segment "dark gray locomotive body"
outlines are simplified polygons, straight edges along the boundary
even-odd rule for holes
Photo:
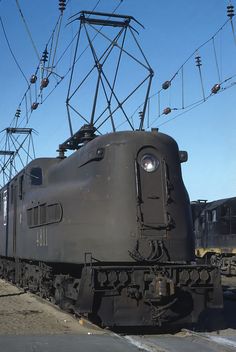
[[[236,275],[236,197],[228,198],[210,202],[202,201],[196,201],[191,203],[193,215],[195,236],[196,238],[196,255],[201,258],[204,258],[213,263],[219,265],[223,274],[228,275]]]
[[[54,296],[56,303],[66,306],[78,313],[93,317],[104,326],[153,326],[176,321],[181,322],[196,322],[206,306],[219,308],[222,303],[220,280],[218,271],[215,267],[194,264],[194,246],[189,199],[181,177],[180,155],[176,142],[168,136],[157,132],[136,131],[113,133],[94,138],[67,158],[43,158],[34,160],[1,190],[0,233],[1,274],[46,297]]]

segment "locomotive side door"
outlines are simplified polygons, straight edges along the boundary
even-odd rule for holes
[[[2,216],[3,234],[3,239],[2,237],[3,242],[2,243],[5,248],[5,256],[9,255],[8,254],[8,245],[9,227],[9,203],[8,199],[9,195],[9,184],[6,189],[2,192]],[[2,253],[4,250],[4,248],[2,248]]]
[[[168,218],[166,208],[165,184],[164,180],[165,172],[163,162],[159,155],[158,151],[152,147],[145,147],[138,152],[136,163],[136,185],[137,191],[138,213],[138,221],[142,236],[152,236],[155,238],[163,238],[166,234],[168,223]]]
[[[231,209],[229,205],[227,204],[223,204],[220,208],[220,213],[219,230],[220,230],[219,232],[224,235],[229,235],[231,231],[230,227]]]
[[[12,192],[11,196],[12,204],[12,212],[13,218],[12,216],[13,224],[13,228],[12,226],[13,232],[13,255],[15,258],[16,254],[16,246],[17,228],[17,204],[18,186],[18,179],[16,178],[15,177],[14,182],[12,185]]]

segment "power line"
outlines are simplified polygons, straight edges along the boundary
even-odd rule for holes
[[[47,67],[46,66],[41,69],[40,68],[42,65],[42,60],[39,54],[28,25],[18,0],[15,0],[17,7],[34,50],[39,60],[39,63],[34,76],[37,78],[36,74],[41,70],[42,77],[43,79],[44,69],[48,78],[51,74],[59,76],[59,82],[58,79],[56,85],[54,88],[48,95],[45,99],[42,99],[41,103],[49,96],[63,79],[65,77],[57,75],[54,71],[57,65],[61,58],[54,64],[55,59],[59,41],[59,33],[61,28],[62,14],[65,8],[58,8],[61,12],[51,35],[45,47],[50,46],[50,50]],[[27,89],[24,94],[18,106],[17,111],[10,125],[11,126],[18,127],[23,125],[24,127],[28,124],[32,111],[33,111],[31,106],[32,100],[32,94],[31,89],[32,81],[29,82],[19,64],[15,55],[14,54],[7,36],[5,28],[2,19],[0,18],[3,31],[7,43],[12,56],[17,66],[27,83]],[[23,111],[25,110],[25,114],[24,118],[20,117],[22,106],[25,101],[25,108],[23,107]],[[102,0],[98,0],[92,10],[93,12],[98,7]],[[67,51],[72,44],[73,40],[63,53],[62,56],[64,56]],[[119,7],[122,1],[122,0],[120,2],[116,7],[113,12],[114,13]],[[42,88],[40,88],[40,92],[37,98],[41,97],[42,93]],[[15,140],[18,144],[18,136]],[[66,5],[71,1],[67,0]],[[16,151],[19,158],[20,156],[18,155],[19,150]],[[56,41],[56,44],[52,42]],[[38,103],[34,104],[38,106]],[[54,36],[55,32],[57,34]],[[28,158],[30,156],[27,154]],[[3,137],[1,141],[3,141]],[[10,148],[10,144],[8,147]],[[36,84],[35,87],[36,90]]]
[[[182,111],[173,117],[157,125],[157,127],[160,127],[174,120],[192,110],[196,108],[204,103],[212,97],[215,95],[212,93],[203,99],[203,98],[187,106],[183,109],[175,109],[178,110],[182,110]],[[226,90],[232,88],[235,84],[236,86],[236,82],[232,82],[227,86],[222,88],[218,93],[218,94],[223,92]],[[226,83],[236,77],[236,74],[224,80],[221,84]],[[154,119],[150,125],[151,126],[153,126],[156,121],[160,119],[160,117],[158,117]]]
[[[40,98],[42,98],[41,103],[41,104],[45,102],[58,86],[71,71],[71,66],[63,76],[59,77],[59,80],[47,95],[46,95],[43,99],[40,91],[38,95],[37,94],[36,100]],[[61,55],[57,60],[54,67],[56,68],[59,63],[65,55],[73,43],[78,33],[76,33],[76,34]],[[52,39],[56,30],[56,29],[59,25],[61,19],[61,15],[60,15],[54,27],[53,31],[48,40],[46,46],[47,47]],[[122,4],[123,0],[119,0],[119,2],[112,12],[112,14],[114,14]],[[83,51],[77,59],[76,64],[81,58],[89,47],[89,44]],[[91,12],[95,11],[98,6],[101,2],[101,0],[98,0],[93,8]],[[27,89],[21,101],[22,102],[27,93],[31,89]],[[29,117],[30,117],[33,111],[30,107],[29,113],[28,111]],[[99,33],[98,34],[97,32],[92,40],[93,42]],[[102,29],[103,27],[102,25],[99,31],[100,33]],[[40,69],[38,65],[36,72]],[[50,75],[54,72],[52,72],[48,75]],[[14,118],[12,122],[13,124],[14,120]]]
[[[29,37],[34,50],[38,59],[40,60],[40,56],[35,44],[33,38],[26,21],[20,6],[18,0],[15,0],[16,2],[17,7],[21,17],[24,24]]]
[[[4,35],[5,38],[10,52],[19,70],[27,83],[27,86],[29,86],[28,80],[27,79],[20,65],[17,60],[15,55],[14,54],[9,41],[7,36],[3,22],[1,17],[0,16],[0,20],[2,28]]]
[[[178,69],[171,77],[171,78],[163,83],[161,88],[157,91],[150,95],[149,99],[151,100],[158,95],[158,107],[159,111],[158,118],[155,118],[151,123],[151,125],[159,119],[162,115],[167,115],[174,110],[183,110],[177,116],[164,122],[163,124],[167,123],[178,117],[185,113],[184,110],[188,110],[186,112],[195,108],[209,99],[213,95],[220,91],[233,87],[235,85],[233,81],[228,87],[222,87],[222,83],[223,84],[232,79],[235,75],[232,76],[223,80],[220,71],[215,44],[215,40],[218,35],[224,30],[226,26],[230,23],[231,27],[234,28],[233,23],[233,18],[234,14],[233,7],[231,4],[230,8],[231,12],[226,14],[229,18],[223,24],[210,38],[205,41],[196,49],[192,52]],[[186,105],[186,100],[184,94],[184,90],[185,88],[183,71],[185,66],[194,56],[199,71],[202,93],[203,98],[194,102],[190,104]],[[209,44],[210,42],[213,47],[213,51],[214,59],[217,71],[218,81],[211,89],[211,94],[205,96],[202,74],[200,66],[202,65],[201,61],[201,57],[198,53],[202,48]],[[181,108],[173,107],[167,107],[161,112],[161,99],[166,90],[172,86],[172,83],[181,72]],[[132,118],[143,105],[142,102],[135,110],[132,115]]]
[[[220,69],[215,44],[215,40],[217,36],[225,27],[230,22],[232,26],[232,18],[226,21],[213,35],[196,49],[193,52],[184,62],[174,74],[169,81],[164,82],[171,82],[181,73],[182,92],[181,97],[182,99],[180,108],[175,107],[170,109],[170,113],[173,110],[180,110],[173,118],[166,120],[157,127],[161,126],[183,115],[202,104],[215,94],[212,93],[206,96],[204,92],[204,98],[196,101],[190,104],[186,101],[184,94],[184,89],[186,89],[184,82],[184,76],[183,72],[186,64],[191,60],[198,50],[202,49],[206,45],[210,43],[213,47],[214,58],[217,70],[218,82],[219,86],[228,81],[232,80],[233,76],[222,81],[223,77],[220,74]],[[58,76],[57,82],[53,88],[49,91],[47,95],[42,96],[42,90],[40,90],[39,94],[35,93],[36,100],[37,104],[42,104],[54,91],[71,70],[70,66],[67,72],[62,76]],[[27,79],[20,67],[17,65],[22,74],[26,80],[28,87],[20,103],[20,105],[25,101],[31,101],[30,95],[31,93],[31,89]],[[27,125],[33,111],[30,105],[26,105],[26,107],[24,120],[19,121],[19,125],[23,124]],[[76,34],[61,55],[57,61],[55,60],[55,69],[59,63],[72,45],[77,35]],[[160,93],[165,91],[162,85],[162,88],[148,97],[148,117],[150,114],[150,100],[157,95],[160,97]],[[49,42],[53,41],[55,31],[58,30],[58,25],[60,27],[61,13],[52,34],[49,39],[46,46],[50,43],[53,47],[54,43]],[[53,67],[49,68],[49,63],[47,68],[45,68],[45,72],[50,75],[56,75]],[[226,87],[220,87],[220,92],[230,88],[236,84],[234,81]],[[149,121],[149,126],[151,126],[160,118],[161,114],[159,112],[159,116],[152,121]],[[98,7],[102,0],[98,0],[92,10],[92,13]],[[115,13],[120,6],[123,0],[120,0],[112,13]],[[76,61],[77,62],[89,47],[89,44],[80,55]],[[1,17],[1,23],[6,40],[9,44],[5,31]],[[131,119],[134,115],[144,104],[140,104],[133,115],[132,114]],[[103,26],[102,26],[92,40],[93,41],[102,30]],[[58,50],[58,39],[54,50]],[[9,45],[9,49],[14,59],[14,55]],[[40,62],[36,70],[36,71],[37,73],[40,68]],[[53,62],[54,62],[56,51],[54,51]],[[16,5],[20,3],[16,0]],[[16,65],[17,61],[15,57]],[[24,24],[28,27],[26,23]]]

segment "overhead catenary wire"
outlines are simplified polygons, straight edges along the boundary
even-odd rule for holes
[[[14,61],[22,75],[27,84],[28,87],[29,85],[28,80],[21,67],[12,49],[6,32],[3,21],[2,20],[1,15],[0,17],[0,21],[4,36],[8,46],[10,52]]]
[[[89,44],[88,44],[77,58],[72,64],[66,72],[61,79],[57,84],[44,98],[42,102],[42,103],[46,101],[54,91],[61,82],[63,80],[67,77],[70,72],[71,74],[71,71],[74,64],[75,66],[89,48],[90,47]],[[57,61],[55,65],[56,67],[59,62],[60,62],[62,58],[66,53],[78,35],[79,33],[79,29],[74,36],[71,41]],[[100,33],[101,35],[101,32],[104,26],[101,26],[99,30],[96,30],[96,34],[94,36],[91,40],[92,43]],[[123,1],[124,0],[119,0],[119,2],[112,12],[113,15],[118,9]],[[101,1],[102,0],[98,0],[96,4],[93,8],[91,12],[93,12],[97,7]],[[90,17],[90,16],[91,15],[87,16]]]
[[[78,34],[78,30],[77,32],[73,37],[72,39],[62,53],[58,59],[55,65],[56,67],[58,64],[62,59],[68,50],[69,49],[76,38]],[[94,7],[93,6],[92,12],[96,9],[101,1],[102,0],[98,0]],[[65,78],[67,75],[70,71],[70,68],[64,76]],[[89,44],[86,49],[85,47],[85,51],[89,48]],[[68,0],[69,3],[70,0]]]
[[[205,97],[205,101],[202,97],[201,99],[190,104],[185,106],[184,109],[180,108],[176,108],[175,110],[180,111],[179,113],[171,118],[168,119],[157,125],[156,126],[156,122],[160,120],[162,114],[160,112],[160,107],[159,105],[160,103],[158,98],[158,112],[157,117],[156,117],[149,123],[149,127],[152,127],[155,123],[155,126],[159,128],[160,127],[171,122],[172,121],[192,110],[196,108],[204,103],[214,96],[212,93]],[[232,81],[228,86],[222,87],[218,94],[222,93],[236,85],[236,81]],[[226,83],[234,78],[236,78],[236,74],[232,76],[219,83],[221,84]],[[140,106],[135,110],[131,116],[131,119],[140,108],[142,105],[141,103]],[[125,124],[126,121],[122,121],[117,127],[118,128]],[[160,93],[160,92],[161,91],[157,92]]]
[[[29,37],[34,50],[36,55],[39,60],[40,60],[40,56],[34,41],[28,25],[26,21],[23,13],[19,3],[19,0],[15,0],[16,4],[17,7],[23,22],[26,29],[26,31]]]
[[[39,92],[39,94],[35,94],[35,101],[38,105],[37,101],[41,98],[41,104],[45,102],[58,86],[61,82],[69,73],[71,69],[70,67],[69,69],[65,75],[59,77],[59,81],[56,82],[56,84],[52,90],[44,97],[42,96],[42,92]],[[56,31],[62,18],[61,13],[58,18],[51,34],[46,44],[46,47],[50,45],[48,44],[52,41]],[[70,47],[73,43],[73,42],[76,37],[76,34],[73,39],[70,43],[66,48],[60,57],[55,64],[55,68],[66,53]],[[32,113],[32,109],[28,107],[28,110],[23,118],[25,118],[27,122],[26,125],[29,121],[30,117]],[[25,78],[28,84],[28,87],[22,98],[21,103],[19,104],[20,106],[25,97],[25,95],[27,95],[30,88],[30,86],[26,77]],[[98,0],[92,10],[93,11],[97,8],[101,1],[102,0]],[[114,12],[117,10],[123,0],[120,0],[119,4],[118,4],[114,10]],[[40,67],[41,59],[40,57],[40,61],[35,73],[36,75]],[[10,124],[10,125],[14,124],[14,117],[13,119]],[[69,0],[68,0],[66,4],[67,4],[71,1]],[[53,73],[51,72],[48,74],[50,75]]]
[[[184,96],[184,68],[182,65],[181,70],[181,84],[182,100],[182,109],[184,109],[184,103],[185,105]]]
[[[199,52],[201,48],[202,48],[210,42],[214,38],[218,35],[229,22],[231,20],[227,19],[229,20],[225,21],[223,25],[215,32],[213,36],[212,36],[195,49],[187,58],[183,63],[171,77],[172,78],[168,81],[172,82],[176,77],[182,69],[193,57],[196,53],[197,52]],[[155,96],[161,91],[164,89],[162,87],[161,89],[151,95],[150,98],[151,98]]]
[[[199,50],[206,45],[211,41],[215,44],[214,42],[217,35],[221,33],[225,26],[229,23],[230,19],[228,19],[210,38],[203,43],[196,49],[192,53],[184,62],[171,78],[170,82],[175,79],[177,75],[181,72],[182,92],[181,97],[182,95],[182,103],[180,108],[174,108],[171,110],[183,110],[174,117],[165,121],[163,124],[169,123],[169,122],[178,117],[193,109],[202,104],[214,95],[212,91],[204,100],[204,94],[202,99],[196,101],[190,104],[186,104],[184,98],[184,78],[183,74],[185,65],[197,53],[195,52]],[[221,85],[233,79],[236,75],[233,75],[223,80],[222,79],[222,72],[220,76],[220,70],[217,56],[215,46],[214,51],[215,60],[217,68],[217,72],[219,80],[219,86],[222,90],[218,92],[222,92],[234,86],[236,82],[231,82],[227,87],[222,87]],[[162,115],[160,110],[161,106],[161,95],[163,88],[162,88],[148,97],[150,100],[157,95],[158,97],[158,117],[154,119],[150,125],[151,127]],[[142,106],[143,106],[142,102],[135,110],[131,116],[131,120],[136,113]],[[125,122],[125,121],[116,127],[121,127]],[[221,69],[222,71],[222,64]]]
[[[28,102],[29,100],[30,106],[32,101],[31,95],[31,91],[29,82],[20,66],[14,54],[9,41],[7,35],[2,19],[3,18],[0,18],[2,27],[6,41],[7,41],[8,46],[13,58],[25,80],[27,83],[27,89],[22,98],[20,103],[17,109],[21,108],[21,105],[24,101],[25,105],[25,115],[26,121],[25,125],[27,125],[29,121],[29,117]],[[17,143],[18,143],[19,136],[14,139],[10,138],[11,139],[11,143],[9,139],[8,140],[8,147],[5,142],[5,150],[9,149],[10,151],[10,144],[13,144],[13,149],[16,149],[16,145],[14,145],[14,140]],[[17,127],[20,115],[15,114],[15,115],[10,125]],[[27,158],[26,162],[28,162],[30,155],[28,155],[29,153],[24,149],[23,145],[25,141],[25,139],[20,145],[18,149],[20,150],[24,150],[27,156]],[[34,148],[33,141],[31,141],[32,146],[33,150],[33,155],[35,158],[35,152]],[[18,152],[14,154],[14,158],[18,155],[18,159],[20,159],[20,156]],[[30,144],[28,147],[28,151],[29,151],[30,147]],[[6,160],[4,159],[4,166]],[[21,163],[23,167],[22,161],[21,159]],[[23,17],[23,13],[21,12],[21,13]],[[37,72],[39,67],[38,65]],[[19,122],[20,126],[21,122]],[[15,125],[14,123],[15,120]],[[32,139],[32,135],[31,138]]]
[[[49,38],[46,44],[46,48],[47,47],[52,39],[60,20],[61,16],[61,14],[60,14],[53,29],[52,33]],[[29,92],[31,84],[29,84],[28,80],[24,74],[24,77],[27,82],[27,86],[28,86],[25,92],[22,97],[21,102],[19,103],[19,107],[25,99],[27,95]],[[26,119],[26,125],[29,121],[30,116],[32,112],[31,106],[30,108],[29,106],[26,112],[25,110],[25,114],[22,118],[22,119]],[[42,65],[41,64],[41,57],[40,57],[38,66],[37,67],[34,75],[37,77],[37,75]],[[35,99],[37,104],[38,104],[37,101],[40,97],[41,95],[36,92],[35,95]],[[14,117],[10,123],[10,126],[15,124],[14,123],[15,120]]]
[[[60,33],[62,21],[63,12],[62,11],[59,17],[59,22],[56,35],[56,42],[54,50],[54,52],[51,65],[52,71],[54,67],[54,63],[55,59],[58,46],[58,44]]]
[[[182,111],[173,117],[159,124],[157,127],[160,127],[170,122],[183,115],[201,105],[214,96],[214,94],[212,93],[205,97],[205,101],[203,98],[185,107],[185,109],[175,109],[178,110],[182,110]],[[236,85],[236,82],[231,82],[229,86],[223,87],[218,93],[218,94],[223,92],[235,85]],[[236,78],[236,74],[234,74],[234,75],[228,78],[221,82],[219,83],[221,84],[226,83],[234,78]],[[159,120],[160,118],[158,115],[152,122],[150,126],[153,126],[155,122]]]
[[[215,39],[213,36],[212,41],[213,48],[214,54],[214,55],[216,66],[218,76],[218,80],[219,82],[221,81],[221,77],[220,72],[218,60],[216,50],[215,43]]]
[[[161,111],[161,98],[164,90],[172,86],[172,80],[173,82],[180,73],[181,75],[181,108],[172,107],[172,108],[167,107],[164,111],[167,110],[164,114],[168,114],[174,110],[182,110],[187,109],[191,106],[199,103],[199,100],[194,102],[191,104],[187,104],[184,94],[185,88],[184,78],[183,71],[184,73],[184,68],[189,61],[195,56],[195,61],[198,52],[205,46],[210,42],[212,42],[215,62],[217,71],[218,80],[217,89],[214,93],[218,92],[218,89],[227,89],[233,86],[233,84],[226,88],[220,87],[220,82],[223,83],[229,80],[231,78],[228,78],[222,81],[222,72],[220,75],[220,70],[219,63],[215,46],[215,40],[218,35],[220,35],[223,30],[230,22],[232,27],[233,21],[232,17],[226,20],[223,24],[210,38],[205,41],[196,49],[192,52],[178,69],[171,77],[168,81],[166,81],[158,91],[153,93],[149,98],[151,100],[157,96],[158,104],[158,118],[160,118],[163,114]],[[205,96],[205,91],[204,87],[202,74],[200,66],[201,66],[201,62],[198,67],[199,71],[201,87],[202,91],[203,102],[210,98]],[[132,118],[136,112],[143,106],[142,102],[135,110],[132,115]],[[222,70],[222,63],[221,65],[221,72]],[[168,82],[168,84],[165,88],[165,86]],[[156,118],[153,120],[156,121]]]
[[[12,119],[10,126],[14,126],[17,127],[22,126],[26,127],[29,122],[32,112],[31,104],[33,100],[32,99],[32,91],[31,93],[32,86],[25,75],[18,62],[12,50],[11,49],[11,53],[14,58],[16,63],[24,78],[27,83],[27,88],[21,99],[20,103],[18,104],[18,108],[21,110],[22,114]],[[45,74],[46,72],[50,75],[57,76],[56,84],[52,91],[46,96],[46,98],[36,92],[36,82],[34,87],[35,93],[35,105],[38,105],[40,103],[39,99],[41,98],[41,103],[43,103],[52,93],[57,87],[59,83],[63,80],[64,76],[57,75],[55,71],[58,62],[59,61],[55,62],[56,58],[56,52],[59,42],[59,32],[61,24],[62,15],[60,14],[55,26],[54,31],[50,37],[47,43],[49,46],[50,40],[55,42],[54,34],[56,39],[56,44],[54,48],[54,53],[52,49],[51,56],[51,61],[45,68]],[[22,10],[20,7],[20,3],[16,0],[16,3],[25,27],[31,40],[35,53],[37,52],[37,56],[39,60],[39,64],[35,72],[35,73],[39,72],[41,64],[41,59],[38,53],[37,48],[32,35],[26,21]],[[94,11],[102,0],[98,0],[94,6],[92,11]],[[5,36],[10,50],[11,46],[5,31]],[[115,12],[119,7],[122,1],[120,0],[119,4],[116,7],[113,12]],[[66,52],[72,44],[72,42],[65,51]],[[3,31],[5,29],[3,22],[2,23]],[[67,4],[71,1],[68,0],[66,4]],[[53,45],[51,42],[51,49]],[[56,36],[55,34],[56,30]]]
[[[215,46],[215,39],[217,35],[224,27],[230,20],[229,18],[220,29],[210,38],[196,49],[194,51],[186,60],[175,73],[172,77],[170,81],[172,81],[176,78],[179,73],[181,74],[182,92],[181,96],[182,100],[179,108],[176,108],[176,110],[183,110],[173,118],[163,122],[167,123],[191,110],[196,107],[202,104],[205,101],[197,101],[189,105],[185,98],[184,92],[187,88],[184,81],[185,65],[195,54],[197,49],[199,50],[205,45],[212,41],[213,48],[215,57],[216,68],[217,68],[218,81],[222,83],[220,78],[222,78],[222,72],[220,75],[220,69]],[[158,95],[158,118],[162,116],[161,110],[160,97],[161,93],[164,89],[160,89],[160,90],[149,97],[148,104],[148,111],[150,108],[150,101],[154,96]],[[71,67],[70,67],[66,74],[60,78],[53,89],[46,95],[42,98],[41,103],[43,103],[53,92],[61,82],[64,78],[70,71]],[[26,124],[28,123],[31,115],[32,111],[30,111],[30,107],[28,105],[27,111],[28,111],[27,115]],[[226,87],[221,87],[222,91],[226,90],[235,84],[233,81],[231,84]],[[208,96],[206,93],[206,101],[213,95],[211,94]],[[60,58],[55,61],[55,68],[59,62]],[[96,7],[100,2],[102,0],[97,0]],[[66,53],[69,48],[71,44],[67,47],[68,49],[64,51]],[[117,5],[117,9],[119,7],[122,1]],[[155,122],[150,122],[150,127]],[[27,88],[27,94],[31,92]],[[26,95],[24,95],[24,100],[26,99]],[[25,122],[19,121],[20,124]],[[140,103],[140,108],[142,105]],[[149,110],[148,117],[150,113]],[[156,122],[156,117],[155,120]]]

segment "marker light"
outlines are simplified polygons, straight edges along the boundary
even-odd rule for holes
[[[150,154],[145,154],[141,159],[140,164],[143,169],[147,172],[153,172],[157,169],[159,165],[159,161],[154,155]]]

